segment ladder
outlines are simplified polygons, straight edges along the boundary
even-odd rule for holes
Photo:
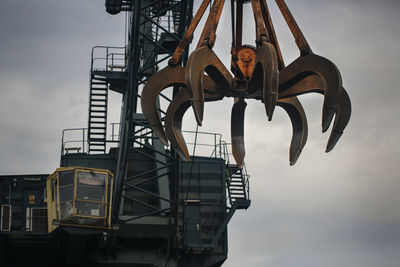
[[[236,206],[237,209],[246,209],[250,206],[250,202],[247,189],[247,176],[244,172],[242,168],[240,168],[235,164],[227,164],[227,169],[228,175],[227,186],[229,199],[231,206]]]
[[[90,81],[89,111],[88,124],[88,133],[89,153],[100,153],[104,154],[106,151],[106,141],[107,119],[108,92],[108,83],[104,79],[97,77],[92,71]]]

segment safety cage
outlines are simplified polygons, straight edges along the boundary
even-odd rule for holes
[[[111,227],[111,212],[112,202],[113,174],[108,170],[78,167],[67,167],[65,168],[59,168],[52,174],[48,178],[46,182],[46,200],[48,208],[48,231],[52,232],[61,225],[70,226],[98,228],[106,229]]]

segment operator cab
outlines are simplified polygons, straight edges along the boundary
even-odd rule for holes
[[[48,178],[46,182],[46,199],[48,210],[48,232],[52,232],[60,226],[86,227],[104,229],[111,229],[111,210],[112,198],[113,174],[107,170],[81,167],[67,167],[65,168],[59,168],[52,174]]]

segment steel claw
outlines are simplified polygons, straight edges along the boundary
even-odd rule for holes
[[[237,164],[241,169],[244,159],[245,155],[244,136],[244,120],[245,110],[247,105],[243,98],[234,103],[232,110],[231,117],[231,132],[232,154]]]
[[[314,91],[319,92],[325,95],[323,107],[322,122],[322,131],[325,132],[329,127],[337,108],[338,102],[338,97],[342,90],[342,81],[340,73],[335,64],[323,57],[310,53],[304,56],[301,56],[281,71],[279,75],[279,95],[283,94],[290,95],[298,95]],[[311,74],[316,74],[322,79],[323,87],[317,88],[321,90],[316,90],[315,88],[303,86],[304,87],[292,87],[292,85]],[[285,92],[287,90],[290,92]]]
[[[166,112],[165,121],[165,133],[172,146],[182,159],[186,161],[190,161],[190,156],[188,151],[187,146],[182,133],[182,122],[184,114],[191,105],[192,98],[189,91],[186,87],[181,87],[170,104]],[[205,100],[208,101],[215,101],[220,100],[224,97],[218,93],[218,88],[216,84],[207,76],[203,78],[204,82]]]
[[[187,146],[182,133],[182,120],[184,115],[186,111],[191,105],[191,98],[190,94],[186,88],[182,87],[175,96],[173,100],[170,104],[167,110],[165,118],[165,133],[172,146],[182,159],[186,161],[190,161],[190,156],[188,151]]]
[[[277,105],[283,108],[288,114],[291,120],[292,124],[293,133],[290,148],[290,157],[289,155],[290,165],[294,165],[298,159],[307,140],[308,132],[308,128],[306,116],[303,108],[297,97],[292,97],[276,101]],[[236,162],[240,166],[242,166],[245,156],[244,133],[244,119],[245,109],[247,105],[244,100],[239,100],[233,105],[231,119],[231,130],[232,152]]]
[[[338,106],[337,111],[335,117],[333,128],[327,144],[326,151],[326,152],[330,152],[334,147],[342,135],[344,130],[346,127],[350,119],[351,115],[351,104],[350,99],[348,94],[344,88],[343,87],[341,93],[339,96]]]
[[[179,65],[173,66],[168,65],[168,66],[161,70],[156,73],[149,78],[143,89],[141,96],[141,103],[142,111],[145,116],[149,122],[150,126],[154,132],[163,144],[167,146],[168,145],[168,141],[166,136],[162,125],[160,116],[157,109],[157,98],[160,93],[166,88],[172,86],[185,86],[185,69]]]
[[[300,102],[297,97],[288,97],[290,98],[281,99],[277,101],[277,105],[283,108],[288,114],[291,120],[293,133],[291,141],[289,157],[290,165],[293,166],[297,161],[307,141],[308,133],[308,128],[307,119],[303,108]]]
[[[252,72],[251,77],[248,84],[248,89],[250,92],[263,91],[263,100],[265,107],[267,115],[269,121],[272,120],[273,113],[276,103],[278,95],[278,81],[279,77],[278,64],[278,59],[275,47],[271,44],[267,42],[263,41],[260,47],[256,49],[256,53],[255,66]]]
[[[305,76],[304,76],[300,79],[292,81],[290,84],[288,83],[284,85],[279,88],[280,90],[278,97],[278,99],[286,98],[288,97],[292,97],[298,95],[298,92],[308,93],[309,92],[314,92],[322,94],[324,94],[324,87],[325,87],[324,83],[322,79],[318,74],[310,73]]]
[[[326,149],[326,153],[332,150],[340,138],[351,117],[351,104],[350,99],[343,87],[340,91],[334,113],[335,115],[334,124],[329,139]],[[297,94],[298,91],[317,92],[323,94],[325,89],[325,85],[322,79],[319,75],[312,73],[302,79],[297,81],[288,88],[285,88],[285,90],[279,94],[279,102],[287,98]]]
[[[233,82],[232,76],[228,70],[212,50],[206,46],[202,46],[191,53],[188,59],[186,69],[186,85],[192,98],[191,102],[197,122],[201,127],[204,111],[204,101],[203,84],[204,70],[208,75],[220,88],[230,89]]]

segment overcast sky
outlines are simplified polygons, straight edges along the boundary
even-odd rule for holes
[[[327,57],[337,65],[343,77],[343,83],[351,98],[353,109],[352,118],[342,138],[331,153],[323,153],[330,133],[321,134],[321,117],[323,97],[315,94],[301,97],[309,123],[309,135],[308,142],[295,166],[289,167],[288,152],[292,130],[289,117],[278,107],[272,121],[267,122],[263,105],[255,101],[248,101],[245,128],[247,170],[251,176],[251,207],[246,211],[238,211],[229,224],[229,258],[224,266],[231,267],[255,266],[292,267],[400,267],[400,139],[399,135],[400,65],[400,2],[393,0],[317,0],[286,0],[315,53]],[[124,42],[124,15],[112,16],[105,13],[104,1],[0,0],[0,174],[51,173],[59,164],[62,128],[86,127],[87,121],[90,50],[93,45],[106,45],[121,46]],[[206,105],[203,131],[222,132],[229,142],[230,111],[233,99]],[[273,2],[269,1],[285,60],[287,65],[299,55],[294,42]],[[220,22],[215,50],[228,67],[230,63],[230,13],[228,2]],[[245,42],[254,45],[254,31],[253,18],[246,6]],[[185,118],[184,128],[191,131],[193,117],[189,113]],[[120,102],[112,110],[112,116],[118,117]]]

